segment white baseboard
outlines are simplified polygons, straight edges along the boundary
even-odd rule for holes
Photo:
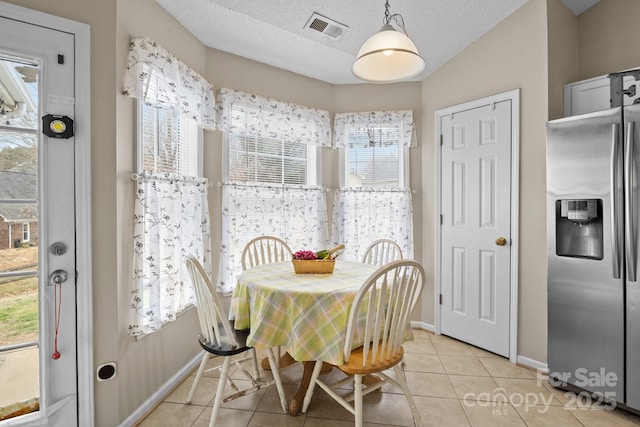
[[[425,330],[434,333],[435,329],[434,325],[429,324],[424,322],[416,321],[411,321],[410,323],[412,328]]]
[[[548,366],[546,363],[542,362],[520,355],[516,356],[516,362],[521,365],[529,367],[537,370],[544,373],[548,373]],[[419,321],[411,321],[410,323],[412,328],[425,330],[430,332],[435,333],[435,329],[434,325]]]
[[[545,363],[529,358],[524,356],[518,355],[516,361],[517,359],[517,363],[525,366],[530,367],[542,372],[547,373],[548,373],[548,365]]]
[[[202,359],[202,352],[199,352],[197,356],[190,361],[167,381],[140,406],[123,421],[118,427],[130,427],[134,425],[150,412],[155,406],[165,399],[169,392],[181,382],[194,368],[198,366]]]

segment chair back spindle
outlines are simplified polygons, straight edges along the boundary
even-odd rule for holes
[[[381,363],[397,354],[405,339],[409,322],[409,317],[419,299],[424,283],[424,270],[420,264],[411,260],[397,260],[387,264],[379,269],[371,275],[357,293],[348,319],[347,334],[344,349],[344,360],[348,362],[355,340],[359,340],[356,345],[363,341],[363,366],[369,362],[373,364]],[[362,338],[358,337],[358,330],[362,331]]]
[[[255,266],[269,263],[287,261],[291,259],[292,253],[286,242],[279,238],[272,236],[260,236],[249,241],[245,246],[242,253],[241,262],[243,271],[247,269]]]
[[[238,346],[232,327],[223,308],[220,298],[203,268],[197,259],[192,256],[186,256],[186,262],[187,268],[195,290],[198,307],[198,313],[201,329],[201,333],[207,342],[220,344],[224,342],[236,347]]]
[[[389,239],[378,239],[370,244],[365,251],[362,261],[364,263],[378,266],[382,266],[394,260],[402,259],[403,255],[401,247],[394,241]]]

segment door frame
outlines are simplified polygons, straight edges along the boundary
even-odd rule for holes
[[[442,168],[441,119],[445,116],[504,101],[510,100],[512,124],[511,135],[511,232],[510,261],[511,265],[510,284],[509,347],[509,360],[515,364],[517,359],[518,298],[518,264],[519,228],[519,134],[520,88],[438,110],[434,112],[435,177],[436,187],[434,228],[435,242],[434,252],[435,256],[434,269],[434,302],[435,324],[434,330],[436,334],[441,335],[441,307],[439,303],[439,296],[442,292],[441,269],[442,257],[441,253],[442,233],[440,216],[442,211]]]
[[[91,200],[91,150],[90,53],[90,25],[0,1],[0,15],[15,20],[73,34],[75,42],[74,87],[75,103],[74,120],[76,124],[74,132],[75,142],[74,153],[75,179],[76,249],[76,306],[77,374],[78,426],[94,426],[93,341],[92,276]]]

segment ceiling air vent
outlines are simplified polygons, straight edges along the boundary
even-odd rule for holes
[[[339,39],[343,34],[348,27],[345,25],[314,12],[307,22],[304,28],[307,28],[313,31],[316,31],[325,35],[335,40]]]

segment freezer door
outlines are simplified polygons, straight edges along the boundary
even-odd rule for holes
[[[626,244],[629,248],[627,267],[636,276],[628,275],[626,282],[626,366],[627,370],[626,393],[626,405],[636,409],[640,409],[640,282],[638,278],[638,245],[640,233],[639,219],[640,203],[639,183],[640,145],[640,105],[625,107],[624,113],[625,137],[625,151],[629,158],[625,163],[625,179],[629,190],[626,210],[628,223]]]
[[[562,381],[617,401],[624,401],[624,259],[623,236],[624,229],[623,204],[623,141],[622,110],[618,108],[549,122],[547,128],[547,209],[548,243],[548,363],[552,384],[562,386]],[[593,249],[588,243],[597,239],[590,239],[591,233],[601,233],[602,238]]]

